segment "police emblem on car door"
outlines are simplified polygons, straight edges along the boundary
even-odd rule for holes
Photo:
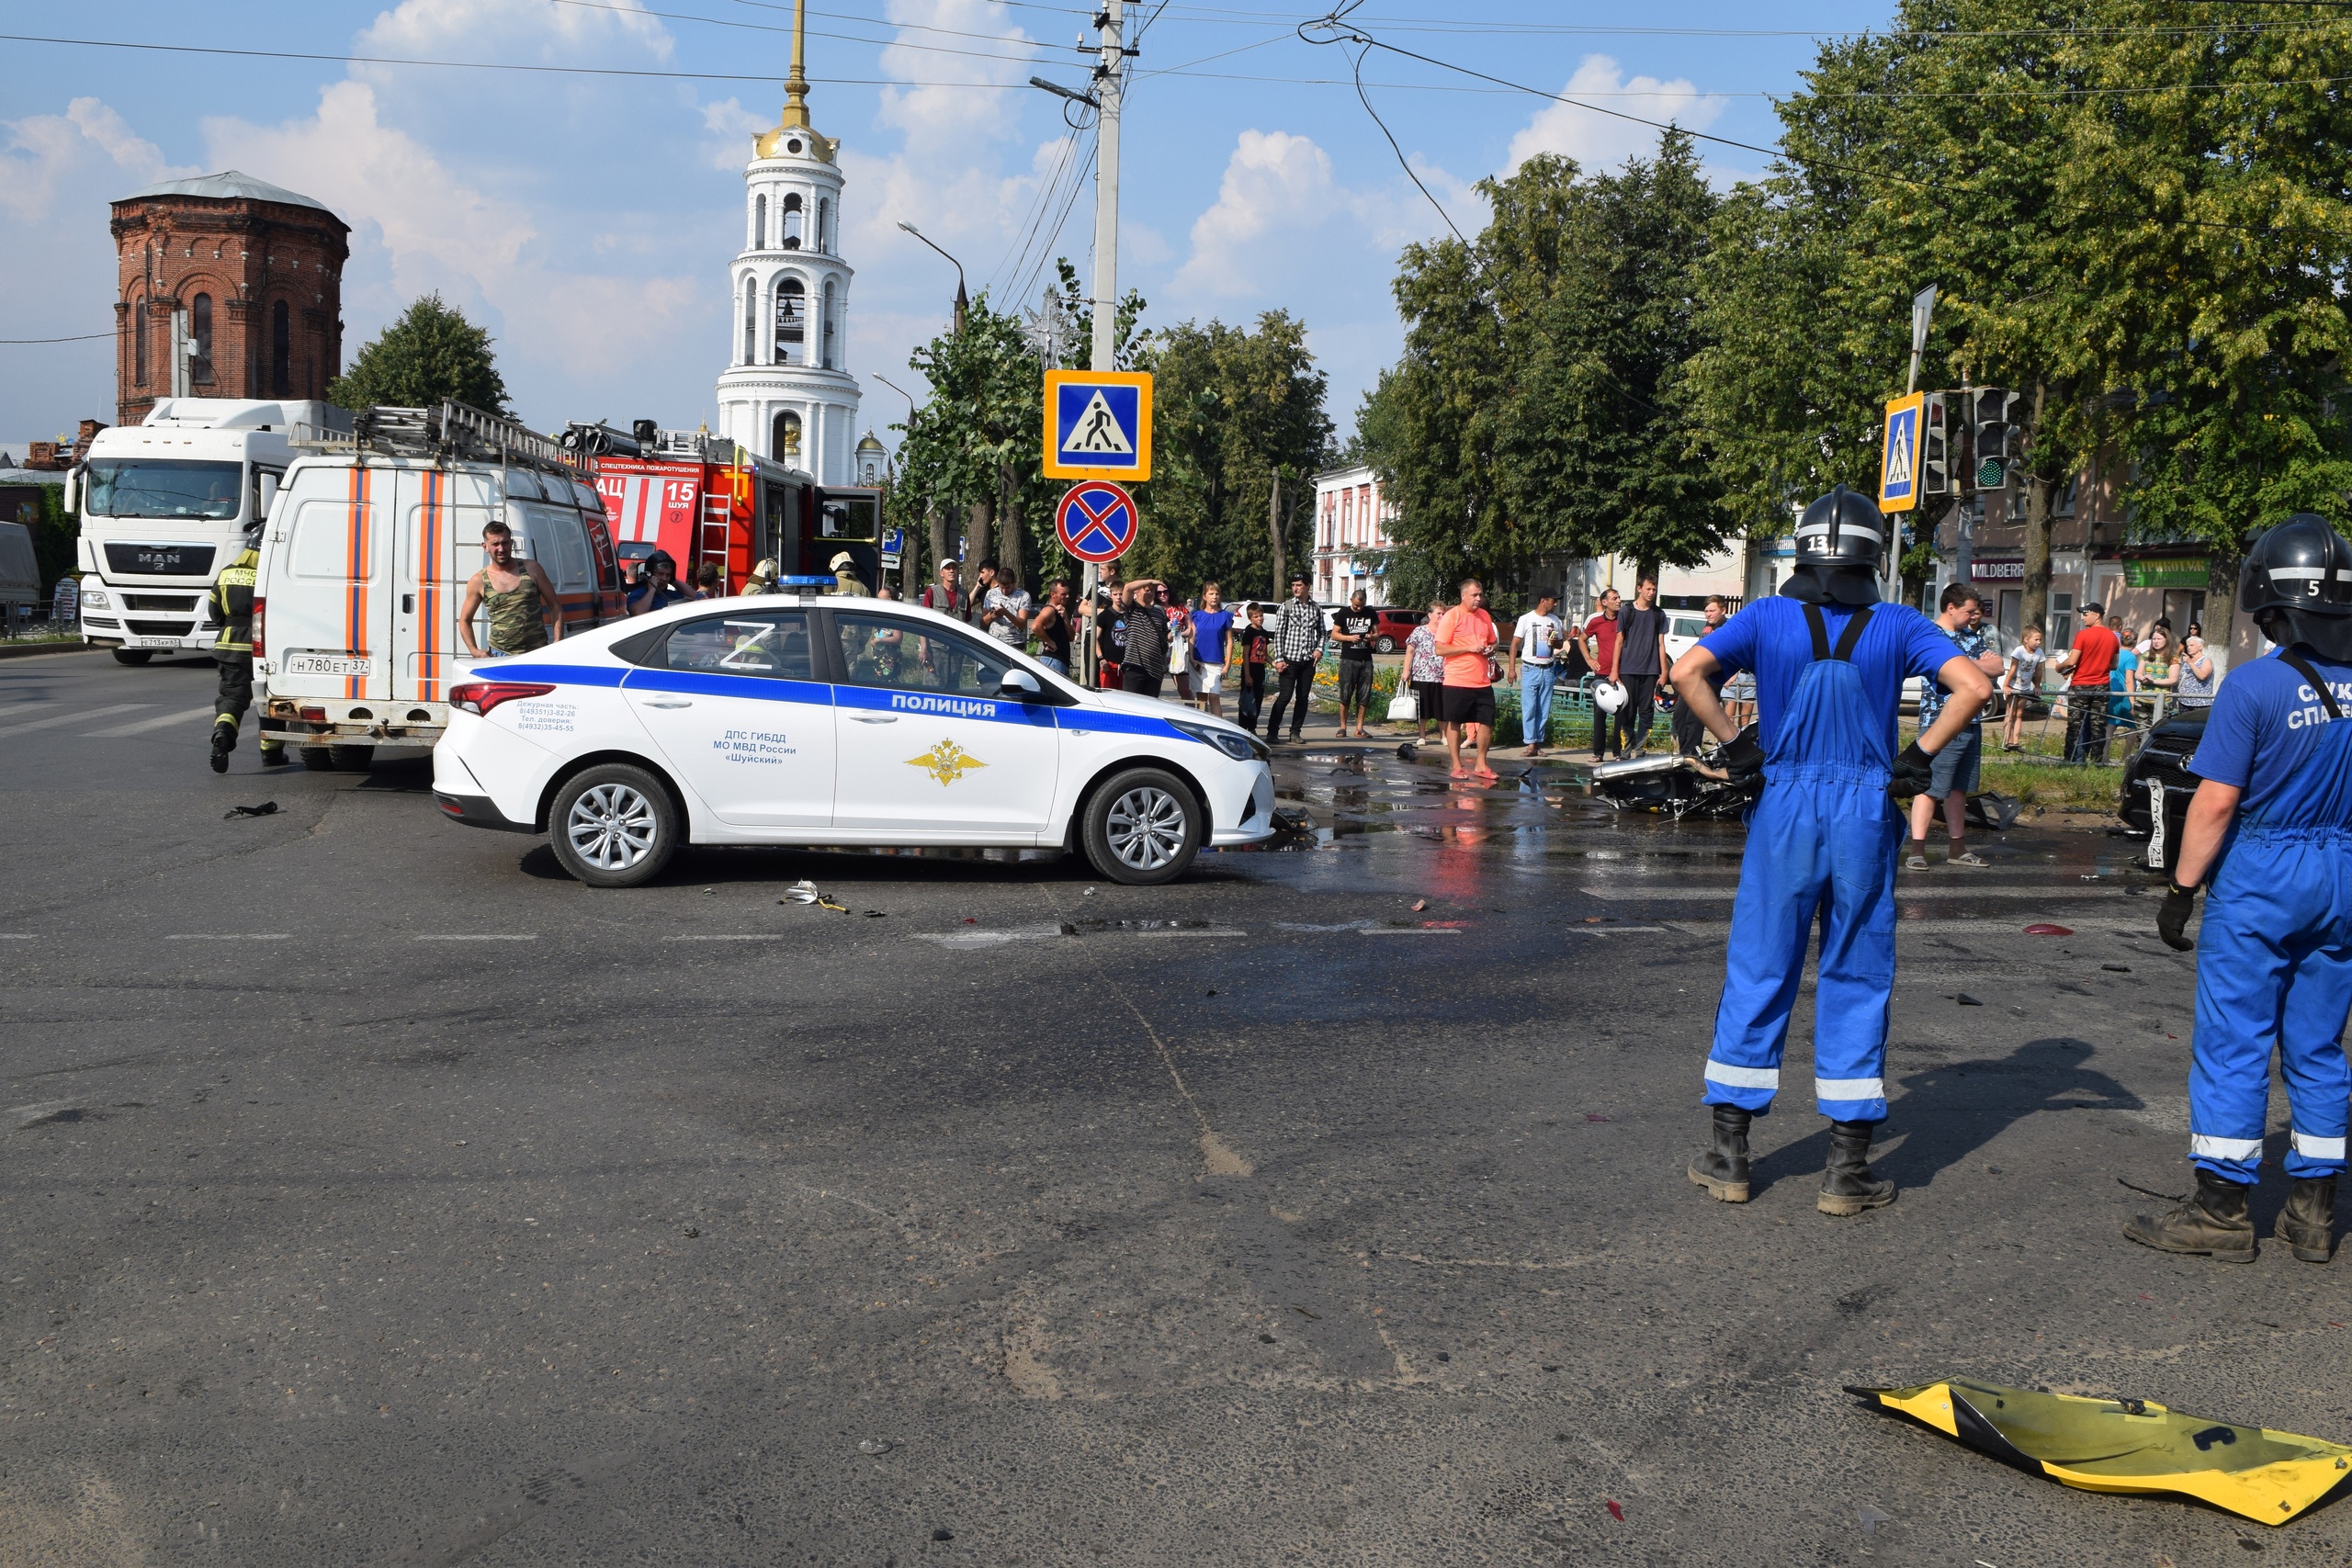
[[[1051,705],[1011,701],[998,694],[1004,674],[1013,662],[1000,646],[935,622],[876,612],[835,610],[831,613],[842,683],[835,688],[842,776],[835,826],[917,832],[1001,833],[1007,841],[1038,832],[1050,818],[1057,773],[1059,739]]]

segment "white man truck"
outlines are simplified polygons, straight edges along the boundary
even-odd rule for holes
[[[78,560],[82,634],[87,644],[109,648],[123,664],[145,664],[153,655],[208,651],[219,632],[208,611],[209,592],[220,571],[235,560],[243,535],[269,512],[279,484],[295,457],[294,426],[349,432],[352,415],[323,402],[171,398],[159,400],[141,425],[105,428],[96,435],[83,463],[68,476],[66,505],[81,513]]]

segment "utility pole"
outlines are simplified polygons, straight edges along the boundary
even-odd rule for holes
[[[1128,53],[1123,39],[1124,0],[1104,0],[1099,16],[1099,61],[1092,76],[1099,109],[1096,213],[1090,368],[1100,373],[1116,370],[1118,199],[1120,170],[1120,117],[1125,62]],[[1085,568],[1082,601],[1085,610],[1083,676],[1090,684],[1097,683],[1101,652],[1093,628],[1093,604],[1101,584],[1100,566],[1090,561]]]

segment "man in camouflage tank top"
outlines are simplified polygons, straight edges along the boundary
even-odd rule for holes
[[[504,522],[493,519],[483,526],[482,545],[490,559],[469,581],[458,616],[458,630],[471,658],[486,658],[477,639],[473,622],[478,613],[487,612],[492,656],[514,655],[533,650],[562,637],[561,607],[552,584],[538,562],[515,558],[512,530]],[[553,610],[552,628],[549,632],[549,612]]]

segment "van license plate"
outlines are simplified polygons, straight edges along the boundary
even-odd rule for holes
[[[284,671],[288,675],[315,675],[337,677],[367,677],[373,673],[374,660],[369,657],[311,653],[298,653],[288,656]]]

